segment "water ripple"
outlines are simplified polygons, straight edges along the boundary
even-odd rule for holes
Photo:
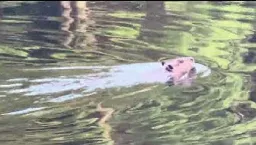
[[[1,71],[0,80],[0,111],[2,115],[0,119],[0,144],[153,144],[193,144],[197,145],[232,144],[255,144],[255,86],[254,71],[256,67],[255,62],[255,11],[256,3],[252,1],[186,2],[131,2],[79,1],[45,2],[0,2],[1,23],[0,21],[0,67]],[[138,77],[139,70],[147,71],[153,66],[145,64],[167,58],[172,58],[178,56],[193,56],[198,63],[211,68],[203,77],[198,77],[189,88],[177,86],[168,87],[161,82],[156,83],[153,77]],[[124,75],[120,75],[120,67]]]

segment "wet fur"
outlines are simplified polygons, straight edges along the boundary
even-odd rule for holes
[[[194,58],[190,57],[182,57],[173,59],[170,60],[162,61],[161,64],[167,72],[170,72],[170,77],[168,81],[165,83],[169,86],[180,84],[185,84],[185,82],[186,80],[195,78],[196,74],[196,70],[195,67],[189,65],[189,63],[190,63],[194,64],[195,62]],[[188,65],[188,70],[183,70],[183,72],[180,72],[181,75],[177,77],[172,73],[175,72],[176,67],[178,70],[180,65]],[[187,62],[190,61],[192,62]],[[190,67],[192,68],[189,68]]]

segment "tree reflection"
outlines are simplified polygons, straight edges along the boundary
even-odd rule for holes
[[[140,33],[138,39],[151,42],[157,39],[154,38],[160,38],[164,37],[164,34],[162,33],[164,30],[164,26],[166,23],[166,15],[165,6],[163,1],[147,1],[146,4],[146,16],[142,23]]]
[[[94,21],[92,20],[90,15],[91,13],[88,7],[87,6],[87,2],[85,1],[60,1],[61,11],[61,15],[64,19],[64,20],[61,25],[61,30],[67,33],[63,40],[61,40],[61,44],[67,47],[72,48],[85,48],[88,46],[93,46],[96,41],[95,36],[90,32],[88,32],[89,27],[93,24],[94,24]]]

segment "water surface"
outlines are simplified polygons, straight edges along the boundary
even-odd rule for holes
[[[0,125],[0,144],[6,145],[37,144],[60,144],[67,145],[71,144],[80,145],[84,144],[151,145],[181,144],[186,145],[244,145],[256,143],[255,133],[256,129],[255,116],[255,71],[256,25],[256,3],[247,1],[227,2],[212,2],[208,1],[196,2],[102,2],[32,2],[5,2],[0,2],[1,19],[0,24]],[[197,62],[212,69],[209,76],[197,78],[190,87],[173,86],[168,88],[165,83],[153,82],[146,82],[138,84],[122,82],[118,82],[117,75],[112,79],[106,80],[111,72],[107,67],[127,65],[129,71],[118,77],[129,82],[134,79],[137,70],[142,70],[149,63],[179,56],[193,56]],[[142,68],[132,64],[141,64]]]

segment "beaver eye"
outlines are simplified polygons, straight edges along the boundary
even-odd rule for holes
[[[185,61],[183,60],[179,60],[179,63],[183,63]]]
[[[171,70],[174,68],[170,65],[168,65],[168,68]]]
[[[169,64],[166,68],[167,71],[172,72],[173,67],[170,65]]]

